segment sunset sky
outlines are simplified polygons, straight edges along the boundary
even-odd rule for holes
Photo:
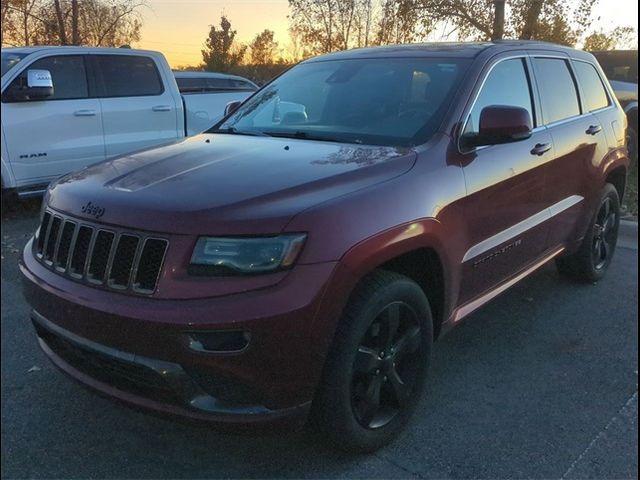
[[[211,24],[218,24],[221,13],[225,13],[238,33],[237,40],[247,43],[258,33],[266,28],[274,31],[276,39],[282,48],[286,48],[289,41],[288,30],[288,0],[147,0],[148,7],[141,11],[144,18],[141,41],[134,45],[138,47],[162,51],[166,56],[173,67],[184,65],[195,65],[201,62],[201,49]],[[638,3],[634,0],[600,0],[594,11],[594,18],[599,19],[594,22],[594,27],[608,30],[620,25],[638,26]]]

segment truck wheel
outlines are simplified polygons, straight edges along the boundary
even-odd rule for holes
[[[349,451],[366,452],[374,451],[392,441],[404,428],[421,397],[428,367],[433,337],[432,317],[428,301],[423,291],[414,281],[400,274],[380,270],[369,275],[355,291],[344,312],[323,372],[323,378],[313,405],[311,419],[316,426],[338,448]]]
[[[612,260],[617,241],[620,219],[620,202],[617,190],[612,184],[607,184],[602,194],[596,213],[591,222],[579,251],[575,254],[559,258],[555,261],[559,272],[577,281],[593,283],[603,278]]]

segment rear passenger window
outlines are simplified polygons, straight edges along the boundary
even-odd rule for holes
[[[594,66],[588,63],[577,61],[574,63],[576,73],[584,95],[583,101],[586,111],[592,111],[609,106],[609,99],[599,75]]]
[[[13,88],[18,89],[26,85],[27,71],[31,69],[39,69],[48,70],[51,74],[54,87],[54,95],[43,100],[63,100],[88,98],[88,86],[84,60],[82,56],[74,55],[66,55],[62,56],[55,56],[43,58],[36,61],[25,69],[12,83],[8,90]]]
[[[567,61],[563,59],[549,58],[533,58],[535,68],[537,84],[539,89],[542,106],[542,110],[547,124],[566,119],[575,116],[580,115],[580,110],[575,82],[569,68]]]
[[[102,92],[101,97],[124,97],[158,95],[164,92],[162,83],[154,61],[150,57],[125,55],[94,55],[98,71],[98,76],[101,81]]]
[[[478,133],[480,113],[485,107],[495,105],[520,107],[529,111],[531,118],[535,123],[535,118],[532,105],[532,99],[528,76],[523,59],[513,59],[500,62],[491,70],[473,107],[464,130],[465,134]]]

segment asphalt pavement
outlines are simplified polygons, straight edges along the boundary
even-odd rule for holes
[[[39,350],[28,317],[29,308],[21,296],[17,259],[37,221],[38,201],[33,201],[2,217],[1,316],[2,447],[1,478],[283,478],[534,478],[539,479],[638,478],[638,405],[637,386],[638,352],[637,294],[638,280],[637,225],[626,225],[608,277],[596,285],[577,285],[559,277],[553,265],[548,265],[484,307],[435,344],[426,397],[406,433],[393,444],[372,455],[352,456],[327,448],[312,432],[267,434],[227,434],[138,412],[87,391],[54,368]]]

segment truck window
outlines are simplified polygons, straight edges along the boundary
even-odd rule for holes
[[[98,83],[101,88],[100,97],[124,97],[161,95],[164,90],[158,70],[153,59],[149,57],[128,55],[94,55],[98,73]]]
[[[609,106],[609,99],[599,75],[593,65],[585,62],[575,61],[574,65],[577,76],[583,91],[584,97],[583,99],[585,110],[592,111]]]
[[[575,82],[569,68],[567,61],[563,59],[553,58],[534,58],[533,61],[536,73],[536,78],[540,93],[542,108],[545,118],[547,124],[555,122],[575,116],[580,115],[580,109]]]
[[[176,79],[180,92],[185,94],[194,93],[217,92],[250,91],[254,91],[257,89],[247,82],[235,79],[202,77],[184,77],[182,78],[176,78]]]
[[[464,134],[478,133],[481,110],[488,106],[496,105],[520,107],[529,111],[532,121],[535,121],[529,79],[522,59],[504,60],[497,64],[489,74],[475,103],[470,114]]]
[[[22,71],[19,76],[14,79],[7,91],[22,88],[26,86],[27,72],[30,69],[41,69],[48,70],[51,74],[54,87],[54,92],[53,96],[47,98],[43,101],[77,99],[88,98],[89,95],[85,65],[83,56],[77,55],[62,55],[43,58],[35,61]]]

